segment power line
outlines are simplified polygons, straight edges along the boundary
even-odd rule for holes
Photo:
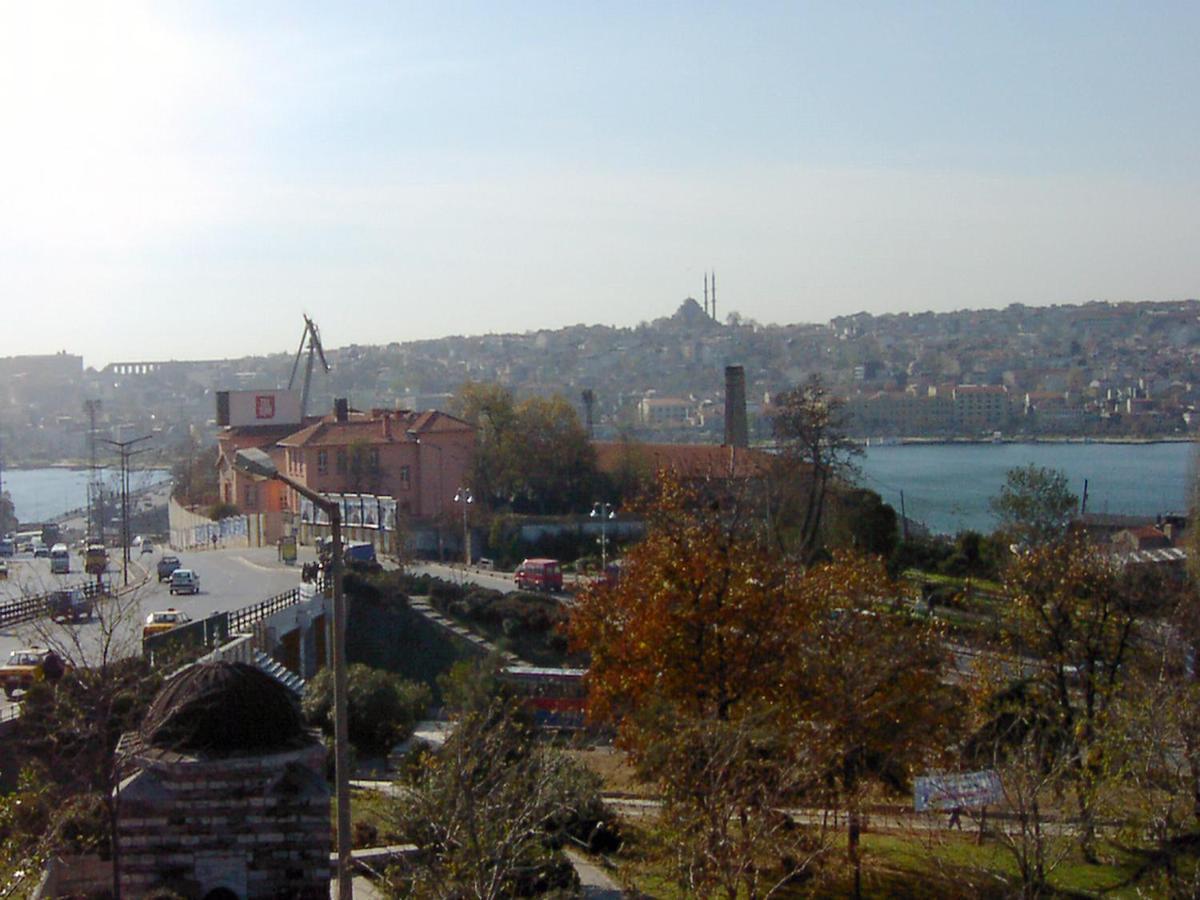
[[[153,435],[145,435],[140,437],[121,442],[107,439],[104,442],[117,447],[121,460],[121,484],[123,583],[127,586],[129,582],[128,569],[131,560],[128,498],[129,494],[129,461],[131,457],[140,453],[145,452],[150,448],[144,448],[137,450],[130,449],[134,444],[150,439]]]

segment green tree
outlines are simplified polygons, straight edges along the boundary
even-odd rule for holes
[[[855,471],[854,459],[863,452],[846,434],[846,413],[843,402],[828,390],[819,375],[813,374],[805,383],[774,397],[775,413],[772,420],[773,433],[780,452],[775,476],[777,509],[772,516],[780,540],[806,565],[814,560],[822,553],[821,530],[829,488],[837,479],[848,479]]]
[[[1031,683],[1027,693],[1052,709],[1054,732],[1062,736],[1069,765],[1065,770],[1076,799],[1080,828],[1080,846],[1086,857],[1095,858],[1096,812],[1110,769],[1106,748],[1111,717],[1128,686],[1138,632],[1138,608],[1141,601],[1131,593],[1112,560],[1076,537],[1018,554],[1009,565],[1004,584],[1011,616],[1007,625],[1012,654],[1020,658],[1024,677]],[[1011,689],[1012,673],[997,669],[981,673],[982,685],[992,684],[992,694]]]
[[[426,898],[495,898],[519,896],[533,883],[570,887],[574,881],[574,871],[556,861],[554,848],[567,835],[586,830],[602,817],[598,778],[578,766],[556,748],[541,743],[513,702],[496,699],[487,708],[464,713],[439,753],[427,756],[410,774],[392,808],[389,823],[402,840],[414,843],[422,852],[415,863],[388,873],[388,891],[394,896]]]
[[[476,449],[470,478],[472,491],[492,508],[511,507],[520,512],[555,513],[584,509],[594,498],[596,472],[594,451],[573,405],[560,396],[548,398],[533,397],[516,404],[510,392],[497,385],[469,383],[461,387],[453,405],[457,414],[476,427]]]
[[[172,496],[182,504],[188,506],[204,506],[219,502],[219,483],[217,465],[217,450],[216,446],[202,447],[193,435],[189,435],[175,462],[170,468],[173,483]]]
[[[1011,468],[1006,475],[1006,480],[1000,491],[990,502],[991,510],[998,520],[1000,530],[1016,543],[1028,547],[1060,540],[1064,537],[1072,515],[1078,506],[1078,498],[1069,490],[1066,475],[1060,471],[1031,464],[1025,467]]]
[[[431,702],[431,694],[427,686],[405,680],[394,674],[360,664],[351,664],[347,671],[348,693],[348,732],[350,741],[359,752],[368,755],[385,754],[397,743],[408,737],[416,724],[426,713]],[[331,669],[322,669],[308,684],[303,701],[303,711],[308,722],[319,725],[329,735],[333,730],[333,681]]]
[[[474,382],[467,382],[460,387],[452,403],[452,412],[475,427],[476,444],[470,477],[470,486],[477,498],[493,508],[502,506],[509,502],[513,474],[514,446],[518,429],[515,405],[511,392],[499,385]]]
[[[482,660],[472,659],[459,660],[453,664],[450,670],[438,677],[438,684],[445,708],[455,714],[484,711],[501,695],[502,690],[498,675],[504,664],[503,656],[493,654]]]
[[[161,685],[163,677],[140,654],[141,592],[129,590],[97,598],[95,623],[55,622],[49,619],[36,620],[28,627],[34,642],[55,651],[69,671],[60,679],[39,681],[24,695],[17,739],[27,757],[37,760],[56,789],[56,817],[70,807],[71,817],[86,822],[73,828],[76,833],[91,830],[94,841],[110,850],[114,859],[114,885],[119,872],[119,846],[115,840],[119,793],[115,790],[120,777],[113,754],[121,734],[136,728]],[[182,655],[174,657],[173,663],[186,661]],[[81,811],[94,810],[94,817]]]
[[[898,518],[895,509],[884,502],[878,493],[867,489],[845,487],[830,494],[824,543],[832,549],[849,549],[876,556],[888,557],[894,552],[899,539]]]
[[[560,396],[549,398],[534,397],[524,401],[517,408],[518,433],[516,442],[519,457],[513,460],[512,470],[516,475],[513,494],[515,498],[524,499],[527,510],[541,513],[579,511],[590,508],[596,483],[596,467],[594,450],[574,406]]]

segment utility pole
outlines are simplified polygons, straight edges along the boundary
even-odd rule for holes
[[[131,560],[130,553],[129,512],[128,504],[129,486],[129,460],[132,456],[145,451],[147,448],[136,450],[129,449],[135,444],[150,439],[151,435],[146,435],[123,442],[107,440],[103,441],[117,448],[121,459],[121,488],[123,581],[124,585],[129,585],[128,568]]]
[[[93,537],[104,543],[101,490],[99,485],[96,450],[96,415],[102,401],[95,399],[89,399],[83,404],[89,417],[89,480],[87,494],[88,506],[87,529],[87,537]]]

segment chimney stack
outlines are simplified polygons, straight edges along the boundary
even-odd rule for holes
[[[334,403],[335,413],[335,421],[339,423],[344,423],[348,421],[348,413],[349,411],[347,398],[336,398]]]
[[[731,447],[744,448],[748,447],[748,435],[746,405],[744,368],[740,366],[726,366],[725,371],[725,428],[724,445]]]

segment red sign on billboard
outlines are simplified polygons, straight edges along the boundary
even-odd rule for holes
[[[275,416],[275,399],[274,395],[266,394],[268,395],[257,395],[255,399],[255,410],[257,419],[273,419]]]

